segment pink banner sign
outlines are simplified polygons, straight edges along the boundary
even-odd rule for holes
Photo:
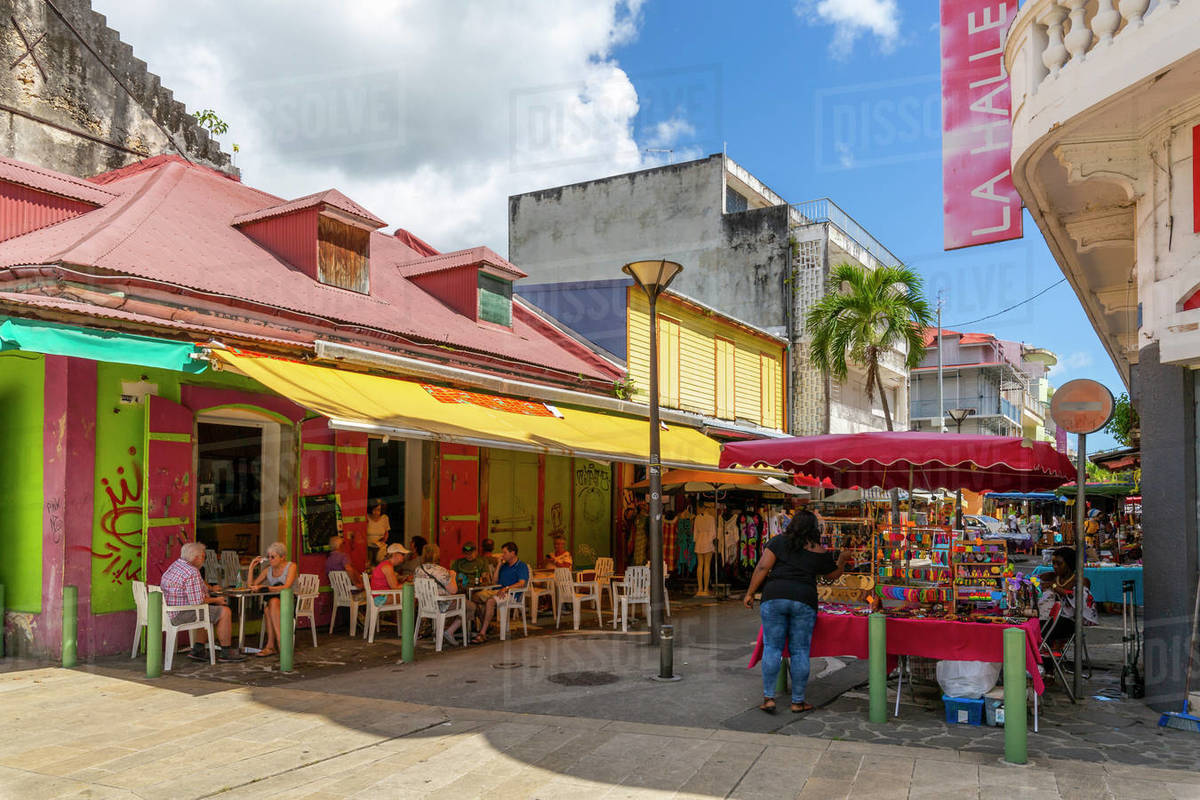
[[[1011,134],[1010,110],[1011,102],[1010,83],[1003,57],[1006,34],[1018,7],[1016,0],[941,0],[944,244],[946,250],[1020,238],[1022,234],[1022,202],[1012,183],[1010,156]]]

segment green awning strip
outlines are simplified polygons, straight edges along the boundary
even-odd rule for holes
[[[0,350],[21,350],[53,355],[71,356],[99,361],[167,369],[194,374],[204,372],[208,367],[207,360],[190,357],[199,350],[195,345],[149,337],[20,318],[0,317]]]

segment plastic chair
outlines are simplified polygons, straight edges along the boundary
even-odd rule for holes
[[[373,643],[375,634],[378,629],[381,614],[390,611],[396,611],[397,637],[401,635],[402,592],[398,589],[394,590],[374,591],[370,585],[369,576],[364,582],[366,618],[363,634],[369,643]],[[373,601],[377,595],[385,598],[384,603],[378,605]]]
[[[602,598],[605,590],[608,591],[611,606],[615,609],[615,599],[612,584],[611,586],[614,570],[614,562],[612,558],[605,557],[597,558],[594,568],[594,579],[598,586]]]
[[[224,585],[224,580],[222,568],[216,552],[211,549],[206,549],[205,554],[205,560],[203,569],[205,581],[210,584]]]
[[[528,636],[525,607],[525,594],[528,589],[522,588],[520,589],[510,589],[504,597],[496,596],[496,610],[500,631],[500,641],[506,640],[510,621],[511,614],[519,611],[522,621],[524,636]]]
[[[618,587],[617,599],[620,605],[620,614],[623,632],[627,632],[628,626],[629,606],[644,605],[647,621],[650,617],[650,571],[648,566],[634,566],[627,569],[623,580]],[[617,613],[614,606],[613,628],[616,628]]]
[[[136,611],[135,633],[131,653],[131,658],[137,658],[143,628],[148,628],[148,605],[147,588],[144,582],[134,580],[131,584]]]
[[[447,617],[458,616],[461,620],[462,647],[466,647],[469,633],[466,611],[466,598],[465,594],[440,595],[438,583],[429,578],[417,577],[414,582],[417,610],[414,634],[414,643],[418,639],[422,619],[429,619],[433,621],[436,652],[441,652],[443,646],[445,625]],[[441,612],[439,602],[450,603],[446,610]]]
[[[599,589],[598,584],[594,581],[575,581],[570,568],[556,568],[555,574],[556,597],[554,611],[556,628],[559,628],[562,608],[569,603],[572,607],[573,613],[574,630],[579,630],[581,621],[581,610],[583,603],[591,601],[595,607],[599,626],[603,626]]]
[[[1065,638],[1059,639],[1056,644],[1043,637],[1040,646],[1040,655],[1048,657],[1062,687],[1072,702],[1076,702],[1073,687],[1073,681],[1068,680],[1066,668],[1074,666],[1074,647],[1079,646],[1083,647],[1083,672],[1081,677],[1086,680],[1091,679],[1091,667],[1084,636],[1072,626]],[[1056,631],[1058,622],[1063,619],[1073,622],[1073,613],[1064,602],[1055,602],[1051,611],[1049,625],[1045,627],[1045,632]]]
[[[537,625],[539,613],[539,602],[541,597],[546,596],[550,598],[552,608],[557,608],[556,593],[556,586],[555,581],[551,580],[548,584],[544,585],[535,584],[531,570],[529,583],[526,589],[530,602],[530,613],[533,624]]]
[[[295,583],[295,617],[297,621],[304,616],[308,619],[313,641],[314,648],[318,647],[315,616],[315,602],[319,594],[319,575],[310,573],[297,575]]]
[[[178,633],[188,631],[190,642],[195,643],[195,630],[206,630],[211,665],[216,663],[216,650],[215,639],[209,614],[209,608],[207,604],[168,606],[164,598],[162,609],[162,624],[166,645],[164,649],[164,670],[171,671]],[[171,614],[194,610],[196,617],[191,621],[174,623],[171,619]],[[158,587],[154,587],[149,591],[161,591]]]
[[[237,586],[241,578],[241,566],[239,553],[235,550],[222,550],[220,556],[221,569],[223,576],[222,586],[229,587]]]
[[[346,606],[349,610],[349,634],[353,637],[356,631],[359,606],[363,604],[363,593],[354,586],[348,574],[340,569],[328,573],[334,597],[329,631],[332,635],[338,608]]]

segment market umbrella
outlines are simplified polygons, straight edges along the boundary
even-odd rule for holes
[[[880,486],[885,489],[904,488],[1028,491],[1058,488],[1075,473],[1074,465],[1048,442],[1033,442],[1022,438],[925,432],[873,432],[770,439],[723,444],[720,462],[722,468],[765,466],[781,468],[831,480],[837,487]]]

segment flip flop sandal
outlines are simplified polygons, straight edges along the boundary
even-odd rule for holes
[[[806,702],[799,703],[793,703],[789,706],[792,713],[805,713],[814,710],[814,706]]]
[[[776,703],[774,699],[768,698],[764,698],[764,701],[757,707],[761,710],[767,713],[772,714],[776,713]]]
[[[264,658],[276,655],[278,654],[278,651],[269,649],[260,650],[255,656],[259,658]]]

